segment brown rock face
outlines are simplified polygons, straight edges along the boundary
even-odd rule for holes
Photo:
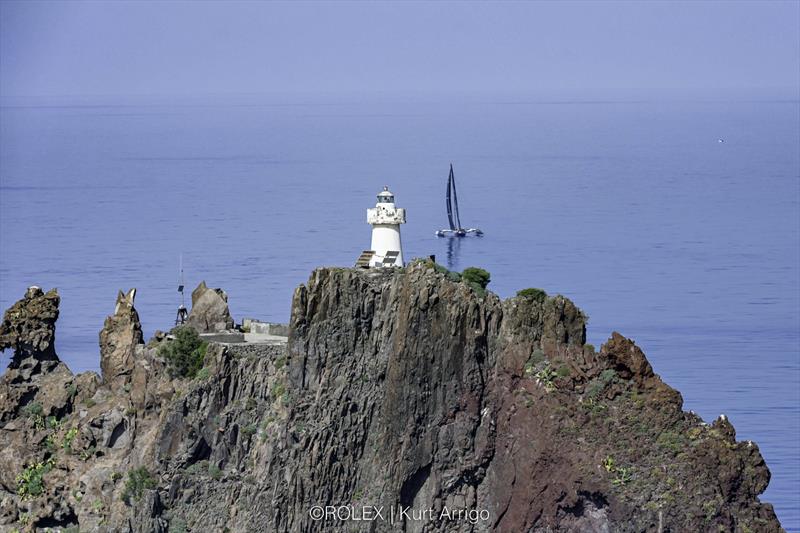
[[[611,338],[602,346],[601,355],[608,359],[611,366],[621,378],[628,380],[633,379],[638,386],[642,387],[660,380],[656,377],[651,366],[640,348],[632,341],[613,331]]]
[[[100,365],[102,373],[103,383],[121,386],[129,381],[135,365],[135,357],[137,348],[144,344],[142,331],[138,314],[134,306],[136,289],[132,289],[126,293],[119,292],[116,303],[114,313],[106,318],[104,326],[99,335],[100,349]]]
[[[221,289],[208,288],[204,280],[192,293],[192,307],[186,324],[192,327],[199,333],[210,333],[228,330],[234,328],[234,322],[229,310],[227,300],[227,294]]]
[[[102,385],[84,375],[50,373],[42,377],[50,391],[75,385],[75,395],[59,409],[47,402],[45,414],[57,414],[59,423],[51,426],[18,413],[0,427],[0,530],[18,527],[23,516],[38,529],[77,526],[90,531],[350,531],[578,532],[781,531],[771,506],[758,500],[770,476],[756,444],[736,441],[734,429],[725,418],[710,425],[681,409],[681,395],[662,382],[633,342],[615,333],[599,352],[585,344],[585,315],[565,297],[501,299],[452,280],[426,263],[415,263],[404,269],[318,269],[294,294],[288,346],[211,344],[205,354],[205,369],[193,380],[169,380],[156,347],[137,347],[130,387]],[[312,518],[315,505],[380,508],[384,517],[370,522]],[[20,494],[17,476],[25,466],[52,460],[53,468],[42,476],[43,493],[30,499]],[[123,496],[134,473],[142,481],[140,494]],[[26,401],[38,402],[47,397],[40,387]]]

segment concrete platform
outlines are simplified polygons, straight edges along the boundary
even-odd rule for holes
[[[202,333],[199,335],[201,339],[207,342],[222,343],[242,343],[246,341],[243,333],[235,331],[222,331],[224,332],[208,333]]]
[[[251,344],[270,344],[274,345],[281,344],[285,344],[289,341],[287,336],[276,335],[265,333],[244,333],[244,342]]]
[[[244,333],[235,331],[200,334],[200,338],[208,342],[212,342],[218,344],[256,344],[279,345],[284,345],[288,342],[288,337],[284,336],[265,333]]]

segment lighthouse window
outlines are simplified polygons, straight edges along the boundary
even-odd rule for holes
[[[378,199],[379,203],[394,203],[394,197],[392,196],[378,196]]]

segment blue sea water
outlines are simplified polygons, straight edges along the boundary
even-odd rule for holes
[[[800,532],[800,103],[797,99],[751,94],[724,98],[624,96],[598,99],[549,97],[459,98],[255,97],[190,99],[4,99],[0,108],[0,307],[7,308],[32,284],[58,288],[62,298],[57,351],[74,371],[98,370],[98,331],[113,308],[117,290],[138,287],[137,304],[146,334],[171,327],[179,299],[176,291],[178,259],[182,253],[189,290],[202,280],[226,289],[234,316],[287,322],[292,291],[319,265],[349,266],[371,240],[365,212],[385,183],[409,214],[402,230],[406,257],[435,255],[454,270],[478,265],[492,272],[490,288],[504,297],[531,286],[570,296],[590,317],[588,340],[598,346],[615,330],[636,340],[665,381],[682,392],[686,406],[710,421],[725,412],[737,428],[738,438],[757,441],[774,477],[762,499],[773,503],[785,528]],[[444,194],[449,162],[454,163],[464,223],[484,230],[484,238],[438,239],[433,231],[445,225]]]

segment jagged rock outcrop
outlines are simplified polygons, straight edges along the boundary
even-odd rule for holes
[[[100,366],[104,383],[113,386],[123,386],[129,381],[135,365],[135,356],[137,348],[144,343],[140,320],[134,305],[136,289],[131,289],[127,293],[119,292],[116,302],[114,313],[106,318],[104,326],[99,335],[100,343]]]
[[[18,368],[25,362],[30,365],[35,363],[27,360],[32,359],[36,362],[49,361],[58,361],[54,345],[56,320],[58,319],[60,298],[55,288],[45,293],[38,286],[32,286],[27,289],[25,296],[5,312],[0,329],[0,351],[11,349],[13,353],[10,368]]]
[[[504,300],[454,281],[424,261],[402,269],[319,269],[294,294],[288,346],[211,344],[206,354],[204,371],[194,380],[170,379],[157,352],[159,341],[137,346],[130,387],[110,387],[80,376],[74,380],[77,392],[55,427],[38,428],[33,420],[20,416],[0,427],[0,530],[18,526],[27,512],[28,529],[80,524],[81,530],[154,532],[172,530],[211,531],[780,531],[772,507],[758,500],[770,477],[756,444],[736,441],[734,429],[724,417],[710,425],[682,409],[681,395],[662,382],[633,341],[615,333],[599,351],[585,344],[585,315],[564,296]],[[25,497],[16,476],[23,465],[51,462],[38,497]],[[369,522],[314,517],[314,506],[333,506],[358,512],[378,507],[383,517]]]
[[[11,351],[11,360],[7,369],[0,379],[0,424],[20,415],[27,406],[30,416],[42,417],[49,413],[66,413],[69,391],[58,383],[60,379],[72,380],[72,375],[64,364],[60,362],[55,350],[55,327],[59,312],[60,298],[55,288],[45,293],[40,287],[33,286],[27,289],[25,296],[6,311],[0,329],[0,350]],[[32,404],[33,397],[39,398],[39,403]]]
[[[233,329],[234,323],[229,310],[227,300],[227,294],[221,289],[209,288],[203,280],[192,292],[192,306],[186,323],[200,333],[207,333],[218,332]]]

